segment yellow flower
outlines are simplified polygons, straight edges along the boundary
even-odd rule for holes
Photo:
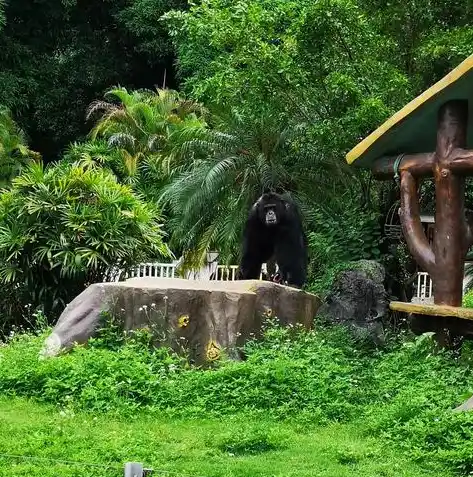
[[[207,346],[206,355],[208,360],[212,361],[217,360],[220,356],[220,349],[218,345],[213,341],[210,341]]]
[[[190,320],[189,315],[181,315],[178,319],[178,327],[180,328],[184,328],[188,326]]]
[[[272,317],[273,312],[271,308],[267,308],[263,314],[263,316],[268,318]]]

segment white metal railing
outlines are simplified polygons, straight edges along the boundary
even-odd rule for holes
[[[414,287],[415,291],[412,301],[432,301],[434,293],[433,292],[433,282],[430,276],[427,272],[422,271],[417,273],[417,281]],[[471,272],[472,265],[471,262],[466,264],[465,271],[465,275],[463,281],[463,292],[465,293],[469,286],[472,279],[469,275]]]
[[[217,281],[236,281],[237,272],[239,267],[238,265],[232,265],[228,266],[222,265],[218,265],[216,269],[215,274],[212,275],[210,279]],[[262,279],[263,275],[266,271],[266,264],[263,264],[259,279]]]
[[[433,295],[433,284],[432,280],[430,276],[427,272],[418,272],[417,277],[417,282],[415,290],[415,298],[422,301],[431,299]]]
[[[149,277],[170,278],[174,278],[176,270],[176,263],[142,263],[131,269],[129,273],[127,278],[140,277]]]
[[[169,263],[145,263],[139,264],[134,267],[127,273],[117,268],[111,268],[104,278],[105,281],[116,282],[130,278],[140,277],[172,278],[176,277],[176,271],[179,261]],[[213,281],[235,281],[237,276],[238,265],[215,265],[211,271],[207,270],[203,273],[188,273],[187,278],[193,280],[203,279],[207,278]],[[259,279],[262,279],[263,274],[266,273],[266,264],[263,264]]]

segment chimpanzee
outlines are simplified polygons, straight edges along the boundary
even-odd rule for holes
[[[243,250],[239,273],[239,279],[259,279],[261,268],[263,263],[274,257],[278,265],[283,283],[300,288],[304,285],[306,280],[308,259],[307,250],[307,241],[299,211],[295,203],[289,198],[273,192],[266,192],[255,202],[250,210],[243,236]]]

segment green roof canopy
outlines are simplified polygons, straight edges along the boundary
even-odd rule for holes
[[[447,101],[457,99],[469,99],[469,117],[473,119],[473,54],[447,75],[400,110],[351,150],[346,156],[346,161],[356,166],[370,168],[374,161],[384,156],[394,156],[402,153],[408,154],[432,152],[436,150],[437,116],[439,107]],[[469,121],[468,128],[468,148],[473,150],[473,121]]]

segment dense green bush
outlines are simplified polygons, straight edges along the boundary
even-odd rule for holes
[[[395,346],[393,351],[385,353],[358,350],[344,329],[321,330],[307,333],[297,328],[282,328],[271,325],[265,331],[264,340],[247,342],[244,350],[247,357],[244,362],[221,361],[212,369],[192,368],[166,348],[150,347],[149,331],[143,330],[124,334],[116,329],[112,338],[108,330],[91,340],[88,347],[78,346],[69,354],[53,359],[38,361],[37,355],[45,336],[16,335],[1,351],[0,391],[36,396],[52,403],[68,402],[81,408],[125,411],[128,406],[147,406],[186,415],[200,413],[227,414],[242,410],[263,410],[279,416],[293,416],[303,411],[328,419],[345,419],[355,416],[354,412],[368,403],[386,403],[419,387],[432,404],[439,403],[447,405],[458,398],[467,382],[467,367],[459,367],[445,354],[432,354],[430,336],[423,336],[414,342]],[[445,392],[452,386],[458,387],[455,391]]]
[[[163,235],[159,221],[159,212],[152,206],[143,202],[127,187],[118,183],[112,174],[103,170],[89,170],[82,167],[62,164],[45,168],[40,164],[35,164],[13,181],[12,187],[0,194],[0,281],[2,285],[2,298],[12,294],[17,297],[21,305],[42,306],[48,317],[55,314],[90,283],[102,281],[110,267],[126,268],[138,262],[151,258],[169,256],[169,252],[162,239]],[[14,306],[4,300],[2,304],[4,319],[10,319]]]
[[[25,166],[34,160],[38,160],[41,156],[27,147],[26,135],[24,132],[13,119],[9,110],[0,104],[0,186],[3,187],[9,185],[12,179],[18,175]]]
[[[347,209],[336,215],[319,210],[313,211],[311,215],[312,223],[312,228],[316,230],[308,233],[308,241],[310,257],[309,270],[309,289],[322,295],[328,291],[333,281],[341,270],[354,268],[353,262],[362,259],[371,259],[378,260],[382,258],[381,248],[383,240],[379,217],[378,213],[361,210],[358,206],[353,209]]]
[[[306,425],[318,425],[333,421],[355,421],[360,431],[385,440],[387,445],[397,444],[409,456],[425,462],[447,464],[464,475],[473,469],[471,454],[473,435],[472,417],[469,413],[455,414],[450,411],[473,391],[471,373],[472,358],[469,350],[459,362],[445,352],[434,352],[434,343],[429,333],[410,341],[405,337],[390,344],[387,351],[365,351],[356,348],[346,331],[340,328],[320,329],[308,333],[296,328],[280,328],[271,324],[266,328],[262,341],[250,341],[245,347],[247,358],[244,362],[222,361],[207,369],[191,367],[166,348],[152,348],[149,331],[144,330],[124,334],[115,329],[104,331],[89,343],[88,347],[78,346],[71,353],[52,359],[38,360],[38,352],[45,337],[45,333],[13,336],[0,350],[0,394],[32,397],[64,408],[117,413],[122,416],[136,415],[141,410],[187,418],[262,413],[267,417],[290,419]],[[272,440],[250,437],[242,444],[251,451],[257,445],[272,446]],[[225,448],[233,448],[234,442],[221,442]]]
[[[212,369],[189,368],[178,358],[165,349],[150,349],[145,331],[132,333],[125,341],[118,333],[122,345],[111,351],[110,336],[99,337],[91,341],[89,347],[77,347],[72,353],[55,359],[38,361],[37,357],[44,335],[34,337],[22,335],[16,337],[1,351],[0,392],[35,397],[44,401],[94,410],[111,411],[128,414],[138,408],[149,408],[184,416],[198,416],[202,414],[223,415],[243,411],[265,412],[280,417],[290,417],[302,412],[308,413],[313,420],[346,419],[353,416],[364,399],[361,388],[353,383],[353,377],[360,373],[360,360],[349,349],[343,350],[316,334],[302,334],[297,330],[269,328],[262,343],[253,342],[245,349],[248,357],[245,362],[224,361]]]

